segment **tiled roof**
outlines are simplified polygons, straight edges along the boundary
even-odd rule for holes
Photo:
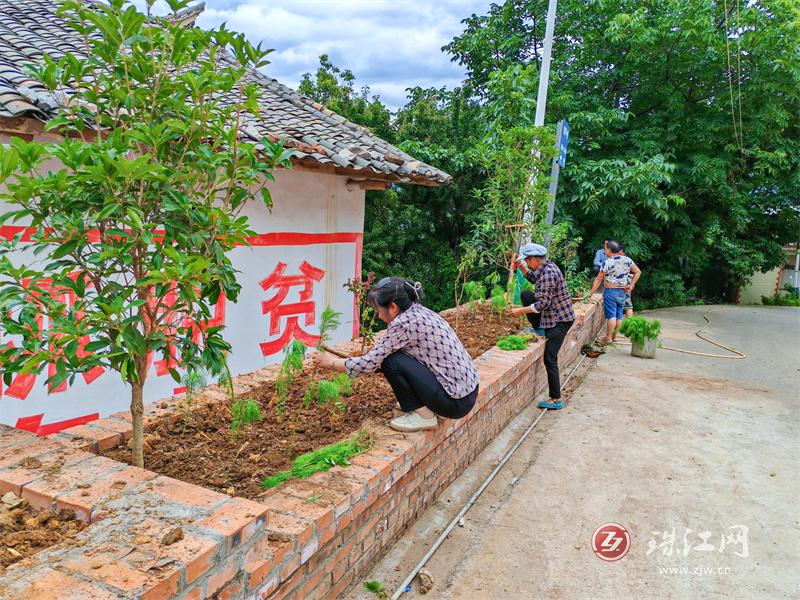
[[[351,122],[262,73],[255,71],[248,76],[263,88],[260,104],[262,120],[251,119],[242,126],[243,135],[256,141],[265,136],[273,140],[283,139],[287,147],[294,149],[296,163],[311,166],[325,165],[354,177],[436,185],[450,181],[451,177],[442,171],[415,159],[362,127]],[[43,121],[53,116],[65,102],[64,94],[52,94],[42,84],[25,74],[25,66],[40,61],[46,53],[56,60],[68,52],[80,56],[84,51],[81,39],[55,12],[58,5],[55,0],[0,0],[0,118],[29,117]]]

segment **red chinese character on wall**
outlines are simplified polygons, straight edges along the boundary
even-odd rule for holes
[[[33,390],[37,377],[35,373],[18,374],[14,378],[4,394],[24,401]],[[76,301],[76,297],[73,291],[67,288],[54,288],[51,279],[44,279],[37,282],[37,287],[52,294],[54,299],[67,307],[73,307]],[[104,373],[105,369],[98,365],[81,374],[86,382],[90,384]],[[86,345],[90,342],[89,336],[82,336],[79,341],[77,352],[78,358],[84,358],[89,355],[85,350]],[[59,393],[67,390],[67,382],[65,381],[55,387],[51,385],[48,393]],[[58,358],[48,365],[48,378],[56,375]],[[44,317],[41,313],[35,316],[36,327],[40,331],[44,330]],[[54,343],[60,336],[56,333],[51,336],[52,341],[49,350],[54,351]],[[86,315],[81,311],[77,311],[74,316],[79,321]],[[73,280],[80,276],[77,272],[70,275]],[[23,285],[30,285],[30,280],[23,280]],[[10,341],[6,346],[15,347],[14,343]],[[35,301],[37,294],[33,293],[31,301]],[[0,386],[0,394],[3,390]]]
[[[225,325],[227,297],[221,293],[214,307],[214,317],[205,322],[194,323],[186,314],[178,314],[173,308],[177,301],[177,291],[175,285],[172,285],[163,299],[163,306],[158,308],[160,300],[152,299],[151,304],[157,314],[157,318],[163,319],[161,327],[166,339],[165,350],[166,348],[165,358],[155,361],[156,375],[161,377],[169,374],[170,369],[175,369],[179,368],[178,352],[176,344],[178,336],[178,328],[192,328],[192,339],[196,344],[200,344],[202,335],[209,327],[217,327]],[[153,358],[153,351],[148,356],[148,369]]]
[[[268,300],[262,302],[262,314],[269,314],[269,336],[280,335],[275,340],[260,343],[262,354],[268,356],[278,353],[293,339],[297,339],[309,346],[315,346],[319,341],[319,336],[307,333],[298,322],[302,316],[306,327],[315,324],[316,305],[312,299],[314,284],[320,282],[326,272],[303,261],[299,268],[300,275],[284,275],[287,264],[280,262],[268,277],[260,281],[260,286],[266,291],[273,289],[277,290],[274,296]],[[291,289],[299,288],[299,302],[284,303]],[[281,332],[281,324],[284,317],[285,322]]]

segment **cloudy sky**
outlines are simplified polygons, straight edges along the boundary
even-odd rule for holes
[[[474,13],[485,14],[491,0],[206,0],[206,9],[197,22],[202,27],[216,26],[225,21],[231,29],[247,34],[248,40],[275,49],[270,58],[272,62],[265,70],[267,74],[294,88],[298,85],[303,73],[316,71],[319,55],[327,53],[335,65],[353,70],[358,85],[368,85],[391,107],[396,109],[405,103],[405,89],[414,86],[456,86],[464,77],[464,70],[439,49],[464,29],[460,21]]]

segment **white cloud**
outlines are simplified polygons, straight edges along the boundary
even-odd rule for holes
[[[250,41],[275,49],[264,72],[295,88],[304,72],[312,72],[317,68],[319,55],[327,53],[336,66],[351,69],[356,76],[358,85],[369,85],[393,109],[405,104],[405,89],[414,86],[456,86],[464,76],[463,69],[450,61],[450,57],[439,49],[464,30],[460,21],[474,13],[486,13],[491,0],[296,0],[288,3],[263,0],[206,0],[206,10],[197,21],[199,26],[212,27],[226,21],[230,29],[244,33]]]

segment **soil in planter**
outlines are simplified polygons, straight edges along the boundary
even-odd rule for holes
[[[306,368],[296,378],[287,397],[283,414],[279,417],[271,403],[275,395],[275,385],[270,382],[243,397],[253,398],[259,404],[263,417],[261,421],[244,427],[234,436],[230,430],[231,414],[229,402],[205,405],[188,412],[176,423],[164,423],[149,432],[145,438],[145,467],[155,472],[231,495],[253,498],[264,492],[261,482],[269,476],[288,468],[295,457],[343,439],[370,422],[384,423],[399,412],[391,389],[383,376],[378,374],[353,378],[353,395],[344,399],[346,410],[343,414],[334,413],[332,406],[314,403],[305,408],[303,401],[304,392],[313,380],[330,376],[329,372],[312,373],[311,368]],[[446,318],[455,328],[472,357],[476,357],[496,344],[499,336],[519,331],[520,318],[490,313],[489,306],[478,306],[474,312],[465,311],[456,324],[455,314]],[[130,463],[130,450],[124,446],[104,452],[107,457]]]
[[[4,574],[7,567],[42,550],[72,538],[86,527],[86,524],[76,518],[74,512],[65,509],[55,513],[48,510],[37,511],[32,509],[27,501],[22,500],[18,505],[13,507],[4,502],[0,502],[0,576]]]
[[[488,302],[475,307],[474,311],[465,307],[464,311],[458,319],[453,315],[448,315],[446,319],[454,329],[471,356],[475,358],[497,344],[499,337],[515,333],[529,324],[525,317],[513,317],[506,311],[494,314]]]

